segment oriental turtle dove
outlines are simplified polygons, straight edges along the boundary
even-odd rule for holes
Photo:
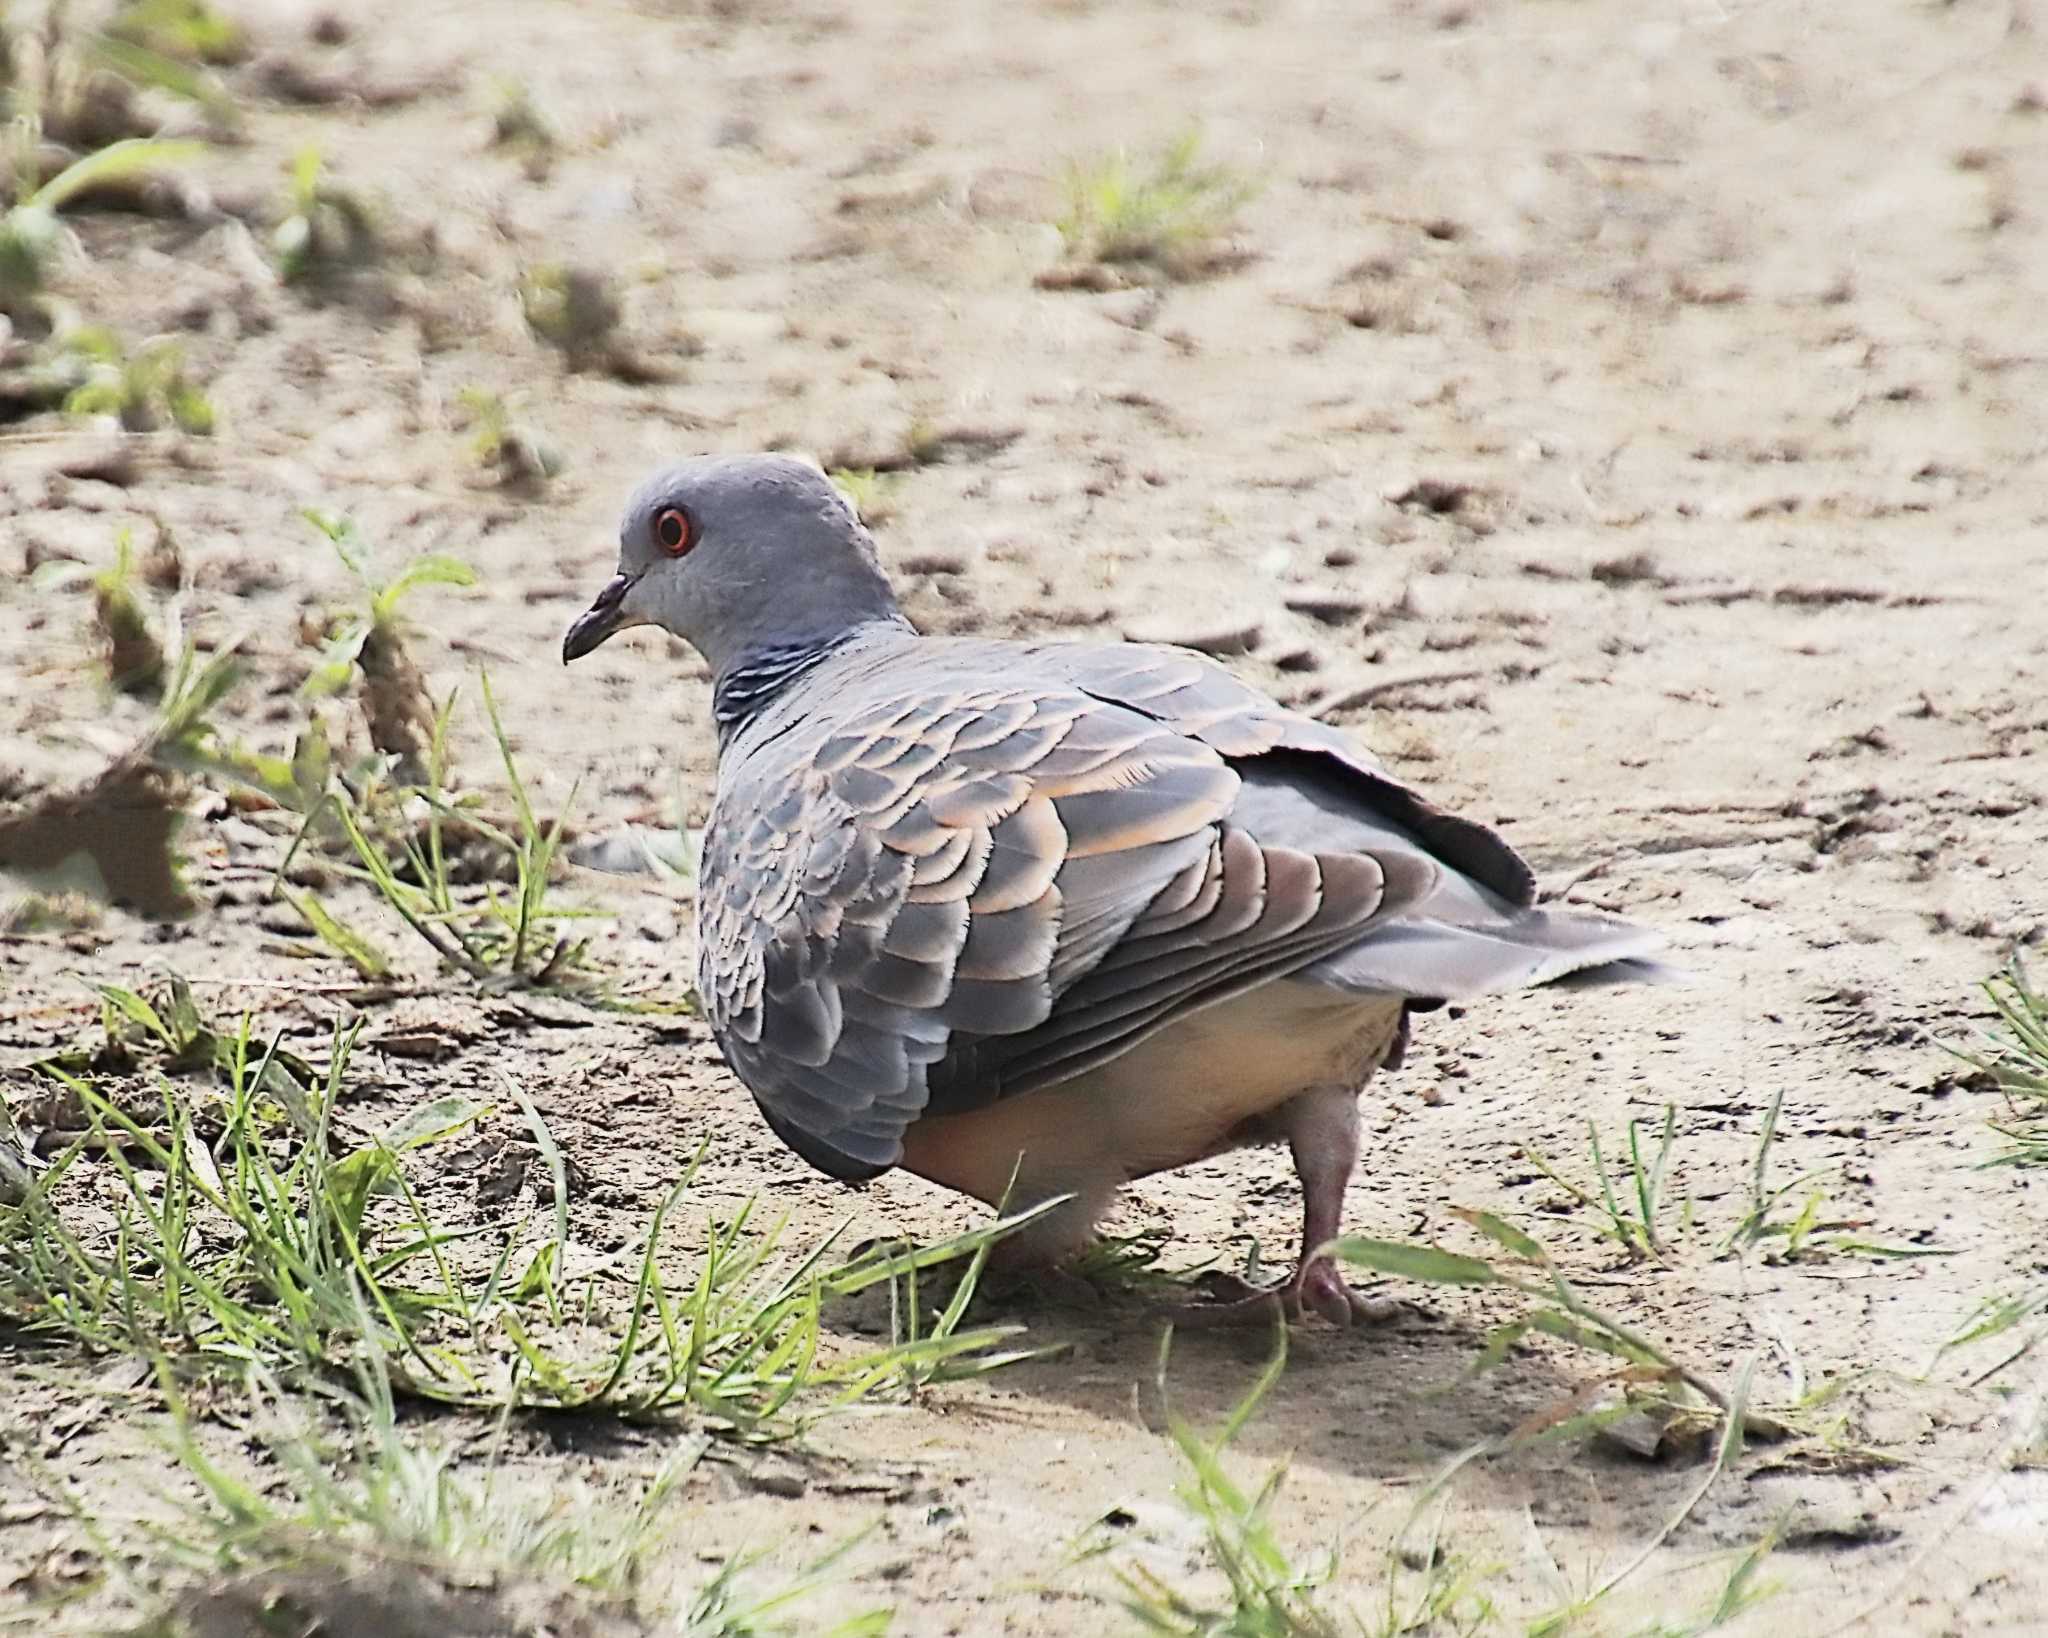
[[[1611,918],[1537,908],[1528,865],[1491,829],[1432,807],[1339,731],[1281,707],[1207,659],[1174,647],[922,637],[900,611],[868,535],[821,471],[791,458],[694,459],[658,473],[632,496],[621,530],[619,572],[564,638],[569,661],[631,625],[655,624],[695,645],[712,671],[720,767],[701,863],[697,919],[700,996],[718,1043],[776,1134],[837,1179],[864,1180],[898,1165],[988,1202],[1072,1198],[1034,1226],[1026,1254],[1055,1262],[1082,1249],[1119,1184],[1248,1143],[1287,1141],[1304,1187],[1305,1240],[1293,1278],[1243,1302],[1348,1320],[1363,1307],[1325,1255],[1357,1156],[1357,1096],[1375,1069],[1399,1058],[1410,1010],[1523,985],[1658,977],[1652,934]]]

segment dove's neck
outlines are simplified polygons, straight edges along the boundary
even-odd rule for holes
[[[713,714],[722,747],[823,662],[857,646],[916,636],[915,630],[901,613],[892,608],[887,614],[822,636],[763,643],[744,649],[714,671]]]

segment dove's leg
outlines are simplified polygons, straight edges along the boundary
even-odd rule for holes
[[[1300,1095],[1281,1112],[1304,1197],[1304,1224],[1299,1266],[1290,1284],[1295,1311],[1312,1310],[1339,1324],[1390,1317],[1392,1304],[1365,1299],[1351,1288],[1331,1256],[1319,1250],[1340,1235],[1344,1198],[1359,1157],[1358,1090],[1327,1086]]]
[[[1209,1325],[1270,1319],[1276,1310],[1292,1320],[1313,1312],[1339,1325],[1389,1318],[1395,1309],[1391,1303],[1367,1299],[1352,1289],[1333,1260],[1318,1250],[1339,1235],[1345,1192],[1359,1156],[1357,1090],[1335,1085],[1312,1088],[1297,1095],[1268,1118],[1267,1131],[1287,1139],[1303,1191],[1303,1235],[1299,1261],[1291,1277],[1271,1287],[1258,1288],[1235,1276],[1212,1277],[1206,1284],[1225,1300],[1185,1306],[1176,1317],[1186,1324]]]
[[[1110,1207],[1120,1178],[1100,1174],[1035,1171],[1026,1165],[1019,1168],[1018,1182],[1006,1201],[1000,1195],[988,1204],[1014,1213],[1062,1195],[1069,1197],[1036,1220],[996,1244],[991,1251],[991,1263],[1003,1268],[1039,1270],[1061,1268],[1082,1256],[1096,1244],[1096,1223]]]

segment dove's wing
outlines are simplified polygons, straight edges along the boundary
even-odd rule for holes
[[[731,747],[703,856],[699,921],[701,995],[721,1046],[779,1134],[807,1159],[839,1177],[869,1177],[898,1161],[903,1130],[924,1112],[948,1113],[1065,1078],[1120,1053],[1176,1017],[1336,950],[1433,889],[1439,871],[1412,847],[1387,857],[1265,845],[1227,820],[1241,787],[1223,748],[1158,717],[1038,675],[1017,647],[988,644],[986,666],[960,665],[965,648],[929,644],[930,664],[907,658],[838,680],[842,705],[828,728],[772,723]]]
[[[1264,843],[1320,853],[1367,853],[1384,864],[1417,853],[1441,868],[1431,888],[1394,922],[1377,922],[1361,936],[1301,972],[1305,979],[1358,993],[1453,999],[1574,977],[1577,982],[1665,981],[1681,975],[1649,957],[1664,943],[1655,933],[1615,918],[1580,911],[1536,909],[1534,873],[1507,843],[1484,824],[1442,811],[1391,777],[1359,745],[1337,729],[1287,710],[1201,656],[1143,645],[1043,645],[1034,653],[1073,685],[1147,715],[1217,750],[1238,770],[1244,783],[1230,818]]]
[[[1285,779],[1297,773],[1343,792],[1344,833],[1331,838],[1339,846],[1354,846],[1376,834],[1382,845],[1420,851],[1495,897],[1505,909],[1534,904],[1537,880],[1522,857],[1490,827],[1439,809],[1386,772],[1368,752],[1342,731],[1279,705],[1220,666],[1188,651],[1137,644],[1075,644],[1033,645],[1033,659],[1077,689],[1132,709],[1208,746],[1236,765],[1258,760],[1270,777]]]

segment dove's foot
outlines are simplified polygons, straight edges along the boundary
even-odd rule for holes
[[[1339,1234],[1344,1194],[1359,1154],[1356,1090],[1335,1085],[1306,1089],[1274,1113],[1271,1129],[1288,1141],[1303,1190],[1302,1258],[1291,1277],[1273,1286],[1257,1288],[1234,1274],[1212,1274],[1203,1281],[1212,1301],[1183,1304],[1171,1312],[1177,1323],[1196,1326],[1270,1321],[1277,1314],[1292,1322],[1312,1313],[1340,1326],[1389,1320],[1400,1306],[1390,1298],[1362,1296],[1351,1288],[1326,1248]]]
[[[1387,1297],[1362,1295],[1351,1287],[1329,1256],[1313,1256],[1305,1260],[1288,1279],[1268,1287],[1255,1286],[1235,1274],[1211,1273],[1201,1283],[1211,1299],[1181,1304],[1169,1311],[1176,1324],[1196,1328],[1270,1322],[1277,1316],[1294,1323],[1313,1313],[1341,1327],[1386,1322],[1399,1313],[1399,1302]]]

